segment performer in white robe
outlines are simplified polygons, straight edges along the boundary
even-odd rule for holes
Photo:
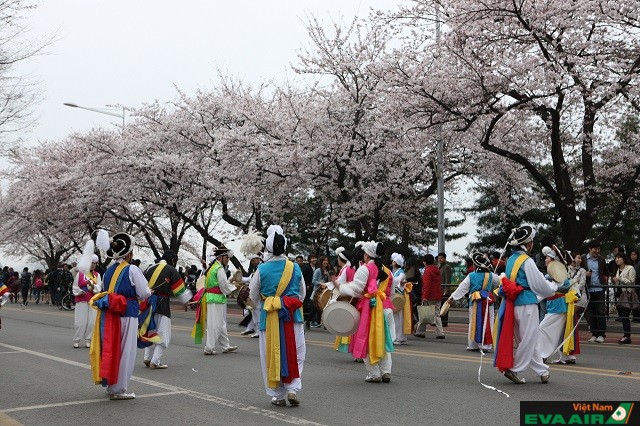
[[[196,344],[200,344],[202,340],[202,334],[206,329],[206,341],[204,349],[204,355],[217,355],[216,347],[220,346],[223,353],[235,352],[239,347],[230,344],[227,328],[227,296],[237,288],[228,281],[226,271],[229,261],[230,250],[224,247],[214,249],[215,260],[210,266],[205,274],[205,288],[200,291],[196,297],[200,302],[199,310],[196,315],[196,320],[192,333]],[[206,311],[206,316],[202,315],[203,307]],[[202,322],[206,317],[206,323]]]
[[[95,382],[106,386],[110,399],[115,400],[135,399],[135,394],[128,391],[128,384],[134,369],[137,348],[139,301],[148,298],[151,294],[147,281],[139,267],[130,263],[133,257],[134,239],[131,235],[124,233],[119,233],[114,235],[106,255],[115,261],[105,272],[103,282],[105,292],[98,294],[92,300],[92,304],[100,304],[97,298],[102,297],[111,300],[109,296],[116,294],[126,299],[126,308],[124,313],[118,313],[120,317],[120,351],[118,375],[115,383],[110,383],[104,378],[96,380],[96,366],[94,357],[98,348],[105,349],[102,341],[98,347],[95,343],[98,337],[96,335],[92,340],[90,355],[92,362],[92,370]],[[98,315],[105,315],[105,312],[99,312]]]
[[[300,267],[295,263],[288,260],[285,254],[287,242],[281,227],[277,225],[271,225],[267,231],[266,248],[264,263],[259,266],[250,283],[250,299],[259,307],[260,317],[259,336],[260,358],[264,383],[267,395],[271,397],[271,404],[278,406],[286,406],[287,400],[292,407],[301,404],[298,395],[302,387],[301,379],[306,352],[302,306],[306,293],[306,286]],[[287,341],[294,347],[281,347],[279,333],[283,331],[285,335],[282,341]],[[288,366],[288,377],[281,376],[283,363]],[[279,315],[284,309],[288,310],[286,315]]]
[[[553,295],[558,289],[557,285],[546,280],[544,276],[538,269],[533,259],[529,255],[534,245],[535,230],[530,226],[526,225],[514,230],[508,244],[512,246],[512,254],[507,261],[505,274],[501,281],[500,296],[509,298],[501,303],[501,314],[512,305],[514,314],[512,324],[502,323],[502,314],[499,330],[496,349],[495,362],[496,366],[508,379],[517,384],[525,384],[525,379],[519,377],[518,373],[524,372],[527,368],[531,368],[540,379],[542,383],[549,383],[549,369],[543,362],[538,344],[539,326],[538,301]],[[523,289],[512,301],[505,291],[505,285],[506,281],[514,283]],[[513,341],[500,338],[505,331],[512,331],[517,345],[517,349],[513,349]],[[507,352],[513,352],[512,362],[504,362]]]
[[[90,308],[89,303],[93,295],[102,291],[102,281],[99,273],[95,269],[99,260],[97,255],[93,254],[90,270],[87,274],[78,271],[73,281],[72,292],[75,297],[74,322],[74,326],[75,332],[73,340],[73,348],[79,348],[81,339],[85,339],[85,347],[90,348],[96,313]]]
[[[577,352],[575,346],[565,352],[560,345],[565,339],[565,331],[567,323],[567,315],[575,316],[575,309],[569,309],[567,301],[567,297],[564,293],[559,293],[547,299],[547,310],[545,315],[539,326],[540,334],[538,340],[538,345],[542,357],[545,361],[555,353],[558,348],[559,358],[554,362],[560,364],[576,364],[576,355],[579,354],[579,346]],[[545,263],[548,267],[552,261],[556,261],[566,264],[566,259],[563,260],[563,254],[549,247],[545,246],[542,250],[543,255],[545,255]],[[576,296],[569,299],[574,303],[580,299],[580,294],[574,289],[572,294]],[[548,281],[553,281],[552,277],[546,275]],[[573,318],[569,326],[573,329]],[[556,286],[563,284],[555,282]]]
[[[404,294],[408,299],[410,296],[409,292],[405,292],[406,276],[404,269],[403,269],[405,261],[404,257],[400,254],[394,252],[391,256],[392,263],[393,285],[392,294],[397,293]],[[404,329],[405,314],[404,309],[393,314],[393,317],[395,329],[395,334],[394,345],[406,345],[407,339]],[[411,315],[410,311],[407,315]]]
[[[475,267],[475,271],[468,274],[459,285],[449,298],[447,303],[451,304],[455,300],[459,300],[469,293],[469,325],[467,351],[489,350],[492,349],[492,343],[488,339],[476,338],[482,336],[483,331],[476,328],[485,326],[488,331],[489,336],[492,335],[494,319],[494,309],[493,302],[483,305],[489,309],[478,311],[478,307],[484,304],[477,301],[491,300],[493,289],[499,285],[500,281],[499,276],[490,272],[491,268],[491,262],[485,255],[476,252],[472,254],[472,260]],[[477,315],[481,316],[480,320]],[[476,334],[479,330],[480,334]]]

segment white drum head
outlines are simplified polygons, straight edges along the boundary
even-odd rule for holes
[[[393,305],[393,312],[396,313],[402,311],[404,307],[405,303],[405,296],[402,294],[396,293],[391,296],[391,301]]]
[[[440,316],[444,316],[448,312],[451,305],[450,306],[449,300],[446,300],[442,305],[440,313]]]
[[[206,277],[205,275],[202,275],[197,279],[196,284],[196,290],[200,291],[199,290],[205,287],[205,283]]]
[[[555,282],[559,283],[563,283],[568,278],[568,274],[567,269],[564,264],[558,261],[551,261],[547,267],[547,272]]]
[[[357,330],[360,318],[360,314],[354,306],[346,302],[340,301],[336,301],[325,308],[322,314],[322,322],[329,332],[337,336],[347,337],[353,335]]]

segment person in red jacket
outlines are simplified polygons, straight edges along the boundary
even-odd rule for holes
[[[431,254],[426,254],[423,258],[423,263],[425,267],[422,277],[422,305],[435,305],[435,315],[436,339],[443,339],[445,338],[442,326],[442,321],[440,316],[440,312],[443,294],[441,282],[440,270],[435,263],[435,257]],[[414,335],[418,337],[425,337],[426,324],[416,326]]]

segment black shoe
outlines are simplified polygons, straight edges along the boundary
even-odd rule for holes
[[[445,336],[443,335],[438,335],[440,336],[436,336],[436,339],[445,339]]]

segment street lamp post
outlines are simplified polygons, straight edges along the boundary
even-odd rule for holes
[[[443,151],[444,147],[441,128],[439,124],[436,129],[437,149],[437,164],[436,168],[437,186],[437,197],[438,201],[437,206],[437,220],[438,242],[438,253],[445,253],[445,230],[444,207],[444,166]],[[435,15],[436,17],[435,28],[436,42],[438,49],[440,46],[441,33],[440,20],[440,15],[439,6],[436,5]]]
[[[125,109],[126,108],[122,107],[122,113],[117,113],[112,111],[119,109],[113,108],[109,109],[101,108],[93,108],[81,106],[74,103],[65,102],[63,105],[70,107],[83,109],[120,118],[122,119],[122,123],[123,129],[125,124]]]

